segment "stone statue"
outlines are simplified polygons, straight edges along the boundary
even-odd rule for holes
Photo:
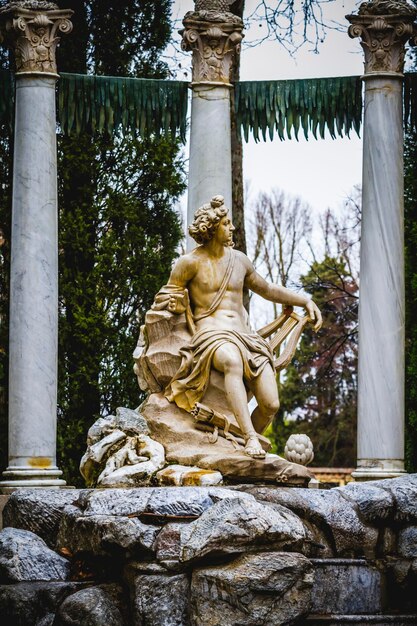
[[[256,271],[246,255],[233,249],[233,226],[222,196],[215,196],[210,203],[203,206],[196,212],[194,221],[189,228],[189,233],[199,245],[196,249],[180,258],[174,266],[161,303],[161,298],[156,299],[156,305],[161,304],[174,313],[185,311],[184,301],[187,288],[195,328],[190,344],[183,349],[183,362],[167,389],[167,398],[189,412],[203,396],[208,386],[211,368],[223,374],[226,397],[245,439],[245,452],[255,458],[265,458],[265,452],[258,440],[258,434],[264,431],[278,411],[279,403],[272,350],[269,344],[250,328],[248,316],[243,305],[243,292],[244,286],[272,302],[305,307],[317,330],[321,324],[321,316],[317,307],[311,300],[279,286],[267,283]],[[258,405],[251,416],[248,408],[246,386],[250,389],[256,398]],[[168,291],[169,299],[165,297]]]
[[[168,283],[157,293],[152,309],[148,312],[135,356],[139,385],[151,394],[141,410],[150,427],[152,436],[164,445],[168,462],[195,464],[208,469],[217,469],[228,477],[272,480],[296,476],[309,477],[308,470],[274,455],[265,454],[270,444],[261,434],[269,424],[279,408],[275,369],[289,363],[288,350],[293,352],[304,325],[310,320],[318,331],[322,323],[320,311],[311,299],[265,281],[256,271],[246,255],[233,249],[233,225],[222,196],[214,196],[210,202],[197,210],[188,231],[198,245],[193,251],[180,257],[174,266]],[[258,333],[252,330],[243,303],[243,288],[249,289],[270,301],[282,304],[286,307],[282,316]],[[276,360],[273,351],[294,327],[298,327],[283,354]],[[248,406],[248,398],[253,393],[258,404],[251,416]],[[292,310],[293,305],[303,307],[308,315],[299,318]],[[273,331],[278,331],[275,343],[263,339]]]

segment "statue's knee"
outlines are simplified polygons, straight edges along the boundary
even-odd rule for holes
[[[219,355],[222,367],[225,374],[235,374],[241,376],[243,375],[243,364],[241,355],[238,349],[234,347],[223,346],[221,351]]]
[[[280,407],[280,403],[278,398],[275,398],[268,401],[265,407],[265,412],[267,415],[274,416],[278,411]]]

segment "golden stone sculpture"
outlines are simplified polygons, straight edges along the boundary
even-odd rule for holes
[[[279,408],[276,371],[289,362],[303,328],[309,320],[317,331],[322,324],[320,311],[311,299],[282,287],[266,282],[256,271],[246,255],[233,249],[233,226],[222,196],[214,196],[210,202],[197,210],[188,231],[198,245],[193,251],[180,257],[174,266],[168,283],[157,294],[151,310],[147,314],[136,353],[136,370],[141,388],[151,393],[141,410],[149,425],[153,436],[165,446],[168,461],[186,464],[195,464],[206,469],[217,469],[232,479],[244,478],[286,481],[293,478],[307,479],[309,470],[268,453],[269,443],[262,435]],[[267,300],[285,305],[284,312],[279,318],[258,332],[251,329],[243,301],[244,288],[250,289]],[[292,330],[292,335],[278,358],[273,353]],[[248,397],[255,395],[257,406],[251,416],[248,406]],[[292,306],[304,307],[308,315],[301,317],[293,312]],[[270,342],[264,338],[272,335]]]

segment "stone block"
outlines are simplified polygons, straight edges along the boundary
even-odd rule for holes
[[[254,486],[246,489],[258,500],[267,503],[276,503],[291,510],[301,518],[315,524],[329,540],[336,556],[345,557],[352,557],[365,556],[371,558],[375,556],[379,530],[362,521],[355,502],[344,497],[339,489],[320,490],[261,487]]]
[[[41,537],[51,548],[55,547],[58,530],[63,510],[68,505],[76,502],[81,492],[80,490],[70,489],[24,489],[14,491],[10,496],[3,513],[3,519],[4,527],[8,526],[30,531]]]
[[[248,551],[252,552],[262,547],[293,550],[297,551],[302,546],[306,536],[306,531],[300,519],[290,511],[282,508],[278,511],[271,507],[243,498],[238,497],[221,501],[206,511],[195,521],[183,526],[181,533],[180,561],[186,562],[198,559],[208,555],[216,556],[228,554],[236,554]]]
[[[57,543],[57,548],[67,550],[74,555],[84,552],[97,556],[108,556],[126,552],[130,555],[150,552],[160,528],[149,524],[145,524],[135,517],[102,515],[92,515],[86,516],[81,514],[77,507],[67,507],[64,513],[58,534]]]
[[[12,528],[5,528],[0,533],[0,582],[7,583],[26,581],[66,581],[69,575],[70,565],[66,559],[52,551],[41,538],[29,531]]]
[[[361,560],[355,559],[313,559],[314,573],[314,583],[312,593],[312,613],[324,615],[337,615],[376,614],[381,613],[384,607],[384,580],[380,571]]]
[[[398,536],[398,552],[400,556],[407,558],[417,558],[417,526],[410,526],[400,530]]]
[[[130,581],[130,591],[132,599],[133,615],[133,626],[143,626],[147,624],[154,626],[188,626],[189,622],[188,616],[189,590],[190,584],[188,578],[185,574],[169,575],[151,574],[138,574]]]
[[[24,582],[11,585],[0,585],[0,610],[2,626],[51,626],[54,622],[54,617],[59,606],[68,595],[85,587],[85,583],[67,582]]]
[[[310,611],[311,591],[313,580],[313,572],[311,564],[303,555],[294,553],[268,552],[242,556],[226,565],[198,568],[192,574],[190,612],[192,626],[279,626],[295,623]]]
[[[116,585],[104,585],[99,587],[89,587],[78,591],[66,597],[58,609],[53,625],[54,626],[125,626],[127,623],[123,617],[121,609],[122,599],[123,595],[120,587]]]

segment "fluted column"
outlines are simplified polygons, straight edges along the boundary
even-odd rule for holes
[[[188,224],[192,221],[195,210],[217,194],[223,195],[227,206],[232,208],[232,170],[231,147],[230,106],[230,92],[232,87],[230,79],[233,66],[240,51],[243,23],[241,19],[227,10],[234,0],[196,0],[194,12],[188,12],[183,20],[184,28],[181,32],[183,50],[192,51],[192,95],[187,216]],[[194,247],[194,243],[188,236],[187,241],[187,249]]]
[[[58,304],[57,171],[56,138],[55,84],[58,77],[55,55],[60,33],[68,33],[72,30],[70,10],[60,10],[54,3],[39,1],[11,3],[0,11],[0,33],[14,55],[16,70],[16,91],[13,174],[11,269],[10,286],[9,464],[0,486],[4,490],[20,487],[59,487],[65,484],[56,465],[57,373]]]
[[[365,101],[363,125],[363,173],[359,319],[358,438],[357,468],[352,475],[357,480],[364,480],[395,477],[404,473],[404,341],[405,334],[404,311],[403,144],[402,88],[405,45],[415,34],[414,21],[417,11],[405,1],[374,0],[362,4],[357,15],[346,16],[351,23],[349,30],[350,37],[360,37],[365,56]]]

